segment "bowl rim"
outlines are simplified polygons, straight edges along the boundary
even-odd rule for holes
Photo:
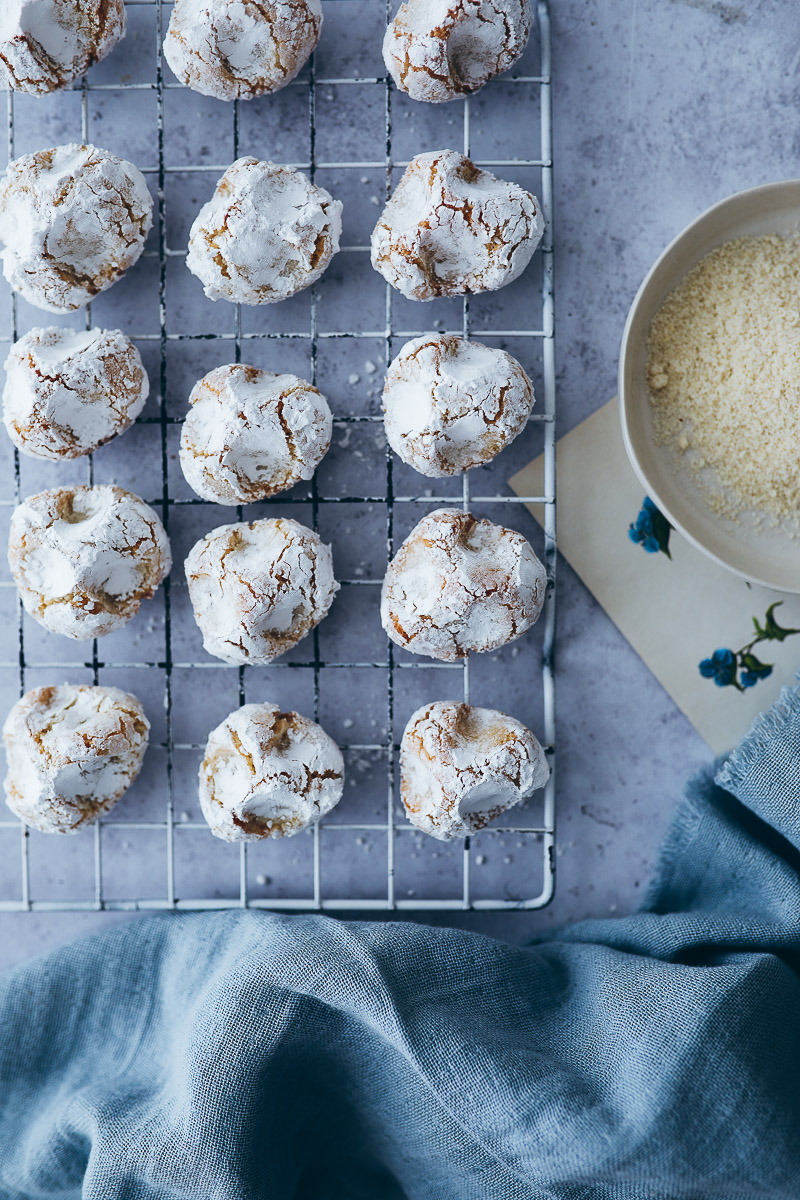
[[[694,547],[707,557],[738,577],[772,590],[794,594],[798,591],[780,585],[755,573],[745,571],[711,549],[686,528],[675,516],[670,506],[649,479],[634,446],[628,419],[628,410],[633,398],[626,395],[624,380],[632,326],[637,316],[641,302],[651,280],[663,263],[694,230],[714,214],[742,197],[769,193],[793,184],[800,187],[800,177],[776,180],[732,193],[706,208],[672,238],[655,260],[641,281],[628,311],[621,339],[618,363],[618,408],[624,445],[631,466],[645,491],[676,530]]]

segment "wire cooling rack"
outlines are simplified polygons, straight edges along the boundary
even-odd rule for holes
[[[69,92],[41,99],[8,94],[8,157],[68,140],[92,141],[138,162],[155,193],[154,229],[141,262],[85,313],[86,327],[120,325],[138,344],[150,372],[151,397],[134,430],[88,459],[44,467],[4,447],[12,490],[0,497],[5,518],[23,495],[70,482],[117,482],[139,493],[163,514],[177,564],[158,596],[125,630],[93,643],[71,643],[43,631],[23,613],[9,578],[0,587],[5,651],[0,671],[6,708],[30,686],[68,680],[121,685],[141,696],[153,726],[146,765],[137,783],[107,818],[72,838],[47,837],[10,820],[0,820],[0,910],[172,909],[253,906],[292,910],[529,909],[547,905],[554,891],[554,783],[499,824],[456,846],[436,842],[408,826],[398,802],[398,740],[409,714],[426,700],[452,698],[504,708],[532,724],[554,764],[555,490],[551,65],[548,5],[541,0],[528,52],[515,71],[460,105],[417,105],[394,89],[380,62],[380,38],[392,8],[369,0],[326,0],[323,42],[303,74],[278,95],[244,105],[206,101],[178,85],[163,64],[161,48],[171,6],[161,0],[128,0],[129,34],[119,49]],[[378,591],[387,560],[422,513],[443,504],[460,505],[524,529],[545,560],[550,587],[537,629],[513,647],[462,665],[417,659],[385,640],[378,618]],[[523,279],[494,295],[422,305],[405,301],[368,268],[368,232],[412,154],[458,144],[479,163],[538,192],[548,224],[543,244]],[[343,199],[355,233],[319,284],[280,306],[249,310],[206,302],[183,265],[187,226],[229,162],[245,152],[291,162]],[[331,540],[342,589],[331,616],[298,647],[268,668],[232,668],[204,654],[190,612],[180,562],[194,539],[219,523],[265,515],[269,507],[297,517]],[[176,440],[190,385],[212,366],[244,356],[250,362],[307,375],[329,396],[335,414],[333,447],[311,484],[242,511],[205,505],[187,490],[176,463]],[[527,430],[495,464],[423,491],[421,478],[394,460],[382,436],[380,374],[405,341],[433,327],[510,348],[534,377],[538,401]],[[349,785],[338,808],[313,830],[275,843],[228,846],[210,837],[196,805],[196,771],[208,730],[239,704],[269,697],[314,716],[343,746]],[[47,319],[9,293],[5,343],[35,324],[78,324],[84,315]],[[504,479],[543,449],[544,496],[514,497]],[[523,506],[542,505],[543,538]]]

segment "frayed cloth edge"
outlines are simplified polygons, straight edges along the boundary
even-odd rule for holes
[[[726,790],[736,794],[769,745],[783,730],[793,718],[800,716],[800,688],[787,686],[782,689],[778,699],[771,708],[756,717],[749,731],[719,769],[715,777],[715,783]]]

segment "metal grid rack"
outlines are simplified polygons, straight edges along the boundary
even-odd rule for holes
[[[19,830],[19,895],[0,900],[0,910],[151,910],[248,906],[292,910],[531,909],[546,906],[554,892],[555,775],[551,774],[536,823],[502,822],[500,831],[522,837],[535,879],[535,857],[541,856],[541,888],[536,895],[512,899],[472,895],[470,838],[462,846],[460,895],[448,897],[399,896],[395,887],[395,835],[405,821],[397,812],[396,782],[395,691],[398,670],[454,670],[462,673],[464,701],[470,701],[470,665],[400,661],[391,642],[387,642],[385,662],[332,661],[321,656],[319,627],[305,643],[313,654],[275,665],[313,673],[313,718],[320,719],[320,679],[323,671],[363,667],[385,673],[386,741],[345,745],[344,750],[381,752],[386,758],[386,814],[380,822],[336,824],[336,830],[379,831],[386,837],[386,894],[354,897],[325,895],[321,880],[325,821],[313,828],[311,885],[307,895],[277,898],[252,894],[246,842],[238,846],[238,894],[186,896],[175,886],[175,832],[204,825],[176,819],[175,754],[202,748],[202,743],[181,743],[174,738],[173,674],[177,667],[238,672],[218,661],[182,662],[174,656],[174,593],[180,568],[164,586],[164,651],[158,660],[119,662],[103,658],[103,643],[91,642],[91,658],[80,664],[96,683],[105,668],[163,673],[165,737],[158,747],[165,752],[167,796],[162,819],[117,821],[113,814],[82,835],[93,839],[94,896],[86,898],[38,898],[32,890],[28,830],[16,821],[0,820],[0,831]],[[393,454],[386,446],[384,495],[323,495],[315,477],[306,496],[315,530],[322,506],[339,503],[380,505],[384,507],[387,560],[395,550],[395,518],[399,505],[535,504],[544,506],[544,555],[549,585],[541,626],[542,729],[537,730],[554,766],[555,729],[553,655],[555,623],[555,387],[552,240],[553,193],[550,30],[547,1],[539,0],[536,10],[540,73],[504,76],[510,85],[535,89],[539,98],[539,155],[502,160],[474,159],[487,168],[540,167],[547,229],[542,246],[541,320],[524,329],[476,329],[471,318],[469,297],[462,302],[461,327],[450,331],[464,336],[535,339],[541,347],[543,393],[530,420],[542,424],[544,465],[544,496],[471,495],[469,474],[463,476],[458,487],[436,488],[437,495],[397,495]],[[130,335],[136,343],[156,342],[160,366],[158,415],[138,418],[160,432],[161,494],[144,497],[162,513],[167,531],[176,508],[201,502],[172,494],[169,466],[170,427],[181,420],[168,414],[166,399],[167,350],[171,342],[224,342],[237,362],[252,339],[303,339],[309,344],[312,379],[316,383],[317,351],[324,338],[370,338],[383,345],[386,366],[393,358],[392,341],[420,336],[424,329],[396,330],[393,310],[396,297],[388,283],[385,288],[385,326],[381,331],[337,332],[318,329],[318,284],[309,289],[309,328],[290,332],[243,330],[241,307],[236,306],[232,333],[180,333],[170,328],[167,294],[168,262],[184,253],[167,243],[166,184],[170,172],[223,172],[227,163],[172,166],[165,150],[165,93],[181,86],[164,78],[161,48],[166,24],[165,0],[128,0],[128,6],[152,10],[156,47],[155,81],[100,84],[83,81],[75,85],[81,99],[81,140],[89,141],[89,95],[99,91],[144,90],[156,93],[158,163],[138,165],[155,183],[154,223],[157,249],[144,252],[158,261],[159,332]],[[309,74],[288,86],[307,89],[308,160],[291,164],[314,175],[321,168],[382,170],[387,198],[393,187],[393,171],[408,164],[393,157],[393,86],[388,76],[335,78],[317,77],[312,57]],[[368,161],[321,162],[316,151],[316,105],[320,86],[367,84],[384,89],[385,139],[380,156]],[[161,895],[115,899],[104,884],[103,857],[106,832],[120,827],[129,833],[144,829],[166,840],[166,877]],[[27,652],[22,607],[17,601],[18,656],[0,666],[18,671],[19,694],[31,687],[30,672],[62,670],[64,663],[38,662]],[[8,152],[15,157],[15,97],[8,93]],[[238,101],[231,105],[233,159],[239,155],[240,110]],[[334,417],[335,427],[381,421],[380,415]],[[470,154],[470,100],[463,104],[463,151]],[[380,577],[340,580],[344,588],[380,585]],[[22,496],[20,457],[14,453],[15,501]],[[238,668],[239,703],[245,703],[245,673],[253,668]],[[12,296],[11,341],[18,337],[16,298]],[[343,254],[364,252],[368,246],[343,246]],[[92,456],[87,461],[87,482],[95,481]],[[269,504],[293,503],[292,497],[277,496]],[[92,328],[91,307],[86,312],[86,328]],[[387,20],[391,17],[392,0],[386,0]]]

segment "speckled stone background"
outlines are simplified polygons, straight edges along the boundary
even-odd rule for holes
[[[618,341],[627,308],[644,272],[665,243],[703,208],[732,191],[797,173],[800,40],[790,0],[732,3],[707,0],[554,0],[556,302],[560,432],[569,429],[614,392]],[[630,910],[646,884],[656,849],[687,774],[709,759],[708,751],[563,562],[560,566],[558,657],[558,882],[555,902],[540,913],[436,917],[518,941],[569,919]],[[165,146],[172,161],[229,162],[230,110],[187,93],[169,92]],[[379,3],[329,0],[330,26],[341,31],[320,48],[320,71],[379,73]],[[129,917],[123,914],[0,914],[0,964],[10,964],[80,934]],[[154,160],[153,97],[145,92],[123,111],[111,91],[91,112],[90,137],[146,166]],[[536,670],[536,644],[478,675],[474,699],[504,704],[536,726],[537,706],[526,671]],[[73,93],[49,101],[21,104],[16,153],[75,138],[80,128],[80,96]],[[303,116],[277,124],[268,104],[243,107],[241,147],[291,162],[308,156]],[[142,332],[156,328],[154,259],[145,259],[136,281],[124,281],[96,305],[95,320]],[[320,97],[324,158],[352,157],[362,128],[382,115],[335,87]],[[320,383],[338,411],[373,411],[378,399],[365,384],[354,394],[349,375],[367,377],[365,344],[356,342],[352,357],[333,355],[320,364]],[[158,481],[135,432],[98,454],[99,480],[116,480],[151,498]],[[445,143],[448,119],[460,133],[459,111],[411,112],[400,119],[397,157]],[[345,200],[346,242],[363,242],[375,218],[376,186],[319,178]],[[132,7],[131,36],[96,74],[111,81],[123,71],[149,79],[153,47]],[[193,282],[177,258],[169,270],[177,319],[196,330],[199,311],[213,329],[232,318],[206,302],[199,308]],[[478,107],[477,137],[485,137],[484,157],[503,157],[523,112],[488,102]],[[214,174],[175,180],[169,245],[180,246],[193,213],[208,193]],[[373,463],[383,461],[379,446],[348,443],[332,454],[325,486],[335,489],[355,470],[367,490]],[[222,689],[200,714],[188,680],[182,707],[187,739],[198,736],[237,702]],[[214,362],[176,351],[167,400],[179,412],[191,382]],[[481,888],[499,895],[516,868],[514,850],[487,845]],[[532,303],[537,282],[534,268],[529,281],[480,313],[488,324]],[[497,465],[496,484],[540,450],[541,434],[532,428]],[[368,522],[355,540],[341,521],[331,535],[342,548],[359,545],[346,570],[370,572]],[[346,268],[363,272],[361,322],[382,298],[363,257]],[[17,850],[0,839],[0,890],[14,895]],[[60,467],[58,479],[33,465],[22,482],[27,491],[86,476]],[[92,866],[77,849],[63,870],[50,872],[55,895],[63,877],[80,880]],[[327,277],[331,328],[343,317],[336,306],[344,259]],[[156,773],[135,800],[141,812],[162,799]],[[346,710],[335,691],[325,700],[334,737]],[[348,844],[340,864],[363,883],[366,868]],[[195,533],[188,522],[174,537],[178,560]],[[372,705],[365,696],[349,718],[370,725]],[[328,632],[339,639],[355,628],[353,610]],[[158,613],[142,621],[137,637],[158,637]],[[3,601],[9,648],[16,646],[12,609]],[[308,708],[300,682],[287,700]],[[139,863],[117,887],[135,889]],[[22,326],[50,321],[27,309]],[[350,6],[359,10],[358,22],[340,22]],[[3,680],[4,699],[13,699],[13,678]],[[290,303],[278,320],[299,320]],[[428,320],[449,318],[428,305]],[[525,362],[528,348],[508,345]],[[533,523],[516,523],[535,540]],[[8,306],[5,288],[0,301],[5,322]],[[204,856],[186,860],[194,873]],[[204,530],[226,517],[201,520]],[[56,662],[76,661],[67,651]],[[186,809],[194,804],[187,784]]]

